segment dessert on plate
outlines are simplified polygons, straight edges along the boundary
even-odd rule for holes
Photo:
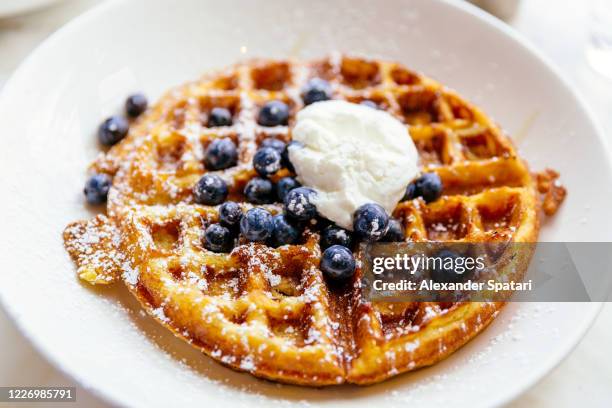
[[[167,92],[152,108],[141,94],[131,96],[125,105],[128,118],[111,117],[99,127],[100,142],[113,146],[93,163],[85,191],[89,203],[106,203],[106,215],[70,224],[64,232],[65,246],[77,265],[80,279],[100,286],[121,280],[154,318],[181,338],[223,364],[271,380],[313,386],[347,383],[370,384],[439,361],[452,353],[489,325],[504,304],[498,302],[370,302],[362,296],[359,242],[536,242],[541,211],[552,216],[566,194],[552,169],[534,176],[503,131],[476,107],[437,82],[396,63],[349,56],[334,56],[314,61],[254,60],[229,67]]]

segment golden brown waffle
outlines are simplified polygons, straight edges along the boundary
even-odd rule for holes
[[[194,204],[191,188],[206,171],[202,163],[205,147],[216,137],[231,137],[239,148],[239,165],[216,173],[227,181],[231,199],[248,206],[241,191],[248,180],[255,176],[251,161],[259,143],[268,136],[288,141],[296,112],[304,106],[299,92],[309,78],[320,77],[332,83],[334,98],[356,102],[371,100],[406,124],[418,149],[423,170],[438,172],[444,184],[443,197],[429,205],[420,199],[400,203],[393,214],[403,223],[408,241],[498,241],[535,242],[538,234],[538,202],[533,178],[504,133],[475,107],[434,81],[394,63],[347,57],[335,57],[307,63],[261,60],[240,64],[172,90],[132,125],[128,137],[94,162],[93,170],[114,176],[108,204],[108,216],[71,224],[64,234],[67,248],[79,266],[79,276],[92,283],[109,283],[120,276],[150,314],[179,336],[225,365],[273,380],[315,386],[345,383],[369,384],[443,359],[486,327],[500,309],[501,303],[371,303],[362,298],[358,283],[361,273],[359,266],[352,282],[331,285],[319,270],[320,248],[316,228],[306,229],[299,244],[274,248],[241,240],[230,254],[214,253],[202,248],[202,229],[218,219],[217,208]],[[259,107],[273,99],[284,100],[292,109],[288,127],[263,128],[255,122]],[[227,107],[234,115],[234,126],[220,128],[206,127],[208,113],[215,106]],[[269,205],[271,212],[281,211],[280,205]],[[275,178],[288,174],[283,169]]]

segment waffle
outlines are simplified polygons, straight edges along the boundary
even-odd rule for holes
[[[191,190],[206,170],[203,165],[204,149],[214,138],[229,137],[239,146],[238,166],[215,172],[229,184],[229,198],[250,209],[242,193],[245,184],[256,175],[251,160],[260,142],[268,136],[289,141],[296,114],[303,106],[300,90],[311,77],[328,79],[333,88],[333,98],[353,102],[372,101],[407,125],[418,150],[423,171],[436,172],[444,184],[443,197],[427,205],[421,198],[399,203],[393,214],[403,225],[408,241],[492,242],[497,241],[535,242],[538,236],[540,205],[535,180],[506,135],[481,111],[444,86],[396,63],[346,56],[337,56],[309,62],[253,60],[206,76],[168,92],[160,101],[132,124],[128,137],[95,160],[91,170],[113,176],[106,215],[68,225],[64,233],[65,245],[78,266],[79,277],[93,284],[107,284],[121,279],[149,313],[171,331],[222,364],[271,380],[313,386],[347,383],[369,384],[442,360],[485,328],[501,309],[503,303],[400,303],[370,302],[363,298],[359,282],[362,272],[359,265],[351,282],[335,283],[327,281],[318,266],[321,255],[317,225],[307,226],[299,243],[275,248],[241,239],[231,253],[213,253],[202,247],[202,230],[218,218],[217,208],[195,204]],[[290,108],[289,126],[261,127],[255,119],[259,108],[269,100],[283,100]],[[235,123],[228,127],[206,127],[209,111],[217,105],[231,110]],[[551,201],[558,206],[565,193],[558,189]],[[265,206],[274,214],[283,210],[279,203]],[[272,180],[289,174],[284,168]]]

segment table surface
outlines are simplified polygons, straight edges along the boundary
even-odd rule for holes
[[[584,49],[588,39],[588,2],[577,0],[525,0],[510,24],[525,36],[557,64],[583,97],[598,119],[612,142],[612,115],[608,112],[612,102],[612,80],[603,77],[591,70],[584,57]],[[509,405],[514,408],[527,407],[575,407],[587,402],[588,406],[603,407],[612,406],[612,355],[609,350],[612,340],[612,303],[607,303],[596,321],[579,345],[557,368],[531,389]],[[101,0],[68,0],[30,14],[0,21],[0,87],[28,54],[51,33],[76,16],[97,4]],[[1,308],[0,311],[0,385],[74,386],[74,382],[49,364],[20,334]],[[107,407],[105,403],[85,390],[79,389],[77,402],[72,407]]]

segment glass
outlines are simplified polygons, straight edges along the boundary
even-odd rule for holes
[[[590,0],[590,16],[589,20],[590,28],[590,36],[586,51],[586,56],[589,63],[592,68],[599,73],[611,79],[612,79],[612,1],[608,0]]]
[[[520,0],[467,0],[479,7],[499,18],[506,21],[512,19],[516,13],[520,4]]]

